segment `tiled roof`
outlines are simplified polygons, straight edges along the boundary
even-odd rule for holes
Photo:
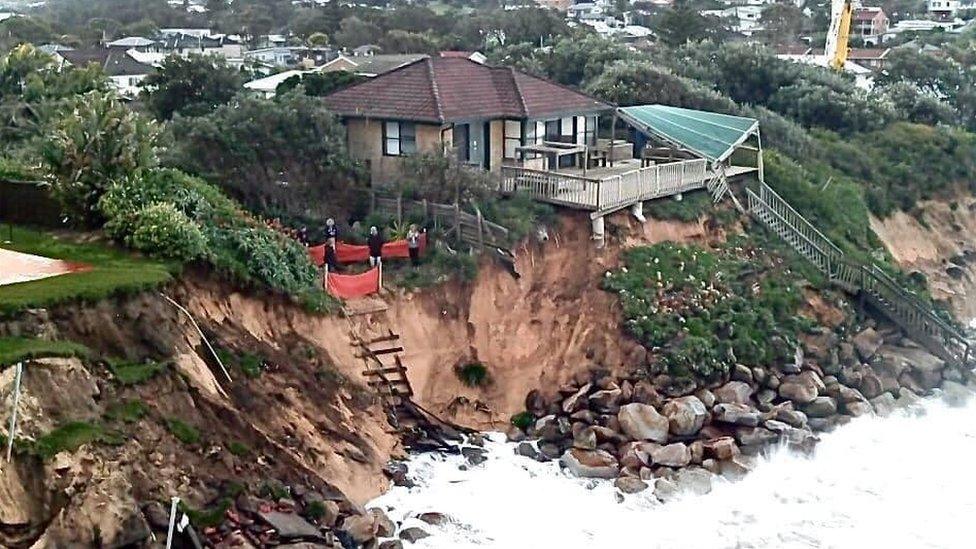
[[[441,123],[451,121],[485,118],[541,118],[611,109],[610,105],[564,86],[505,67],[491,67],[462,58],[438,58],[421,59],[365,82],[339,91],[324,98],[326,105],[339,115],[376,118],[383,118]]]
[[[58,54],[73,66],[82,67],[92,64],[98,64],[107,76],[143,75],[154,71],[153,67],[137,61],[120,48],[89,48],[66,51],[59,51]]]
[[[852,48],[849,53],[848,58],[854,60],[859,60],[882,59],[887,55],[890,50],[886,48],[885,49],[869,48]]]
[[[863,8],[854,9],[853,18],[856,21],[868,21],[874,19],[879,13],[883,13],[881,8],[875,7],[863,7]]]

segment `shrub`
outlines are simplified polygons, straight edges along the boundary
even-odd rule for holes
[[[134,423],[145,417],[148,413],[148,408],[141,400],[135,399],[130,400],[125,400],[111,405],[105,414],[105,418],[111,421],[121,421],[127,423]]]
[[[533,415],[527,411],[523,411],[512,416],[511,420],[511,424],[520,429],[525,430],[529,428],[533,423],[535,419]]]
[[[141,363],[133,362],[124,362],[113,360],[108,360],[108,367],[116,381],[123,385],[139,385],[149,380],[165,370],[168,366],[164,363],[159,363],[151,361]]]
[[[236,441],[232,441],[227,444],[227,450],[233,455],[239,457],[243,457],[249,454],[251,450],[247,445],[242,442]]]
[[[190,445],[198,443],[202,437],[198,429],[176,418],[166,418],[166,426],[172,435],[183,443]]]
[[[125,238],[126,244],[133,248],[159,257],[190,261],[200,257],[206,253],[207,244],[200,227],[194,223],[171,203],[154,203],[139,210],[135,216],[133,232]]]
[[[99,442],[115,445],[121,442],[118,434],[109,432],[99,425],[90,422],[80,421],[74,421],[65,424],[38,438],[34,444],[36,454],[43,459],[49,459],[62,452],[72,452],[83,445],[88,443]]]
[[[471,362],[464,364],[460,364],[455,368],[455,372],[459,379],[466,385],[470,387],[478,387],[483,386],[489,383],[490,379],[487,367],[482,362]]]
[[[305,507],[305,516],[310,519],[316,521],[322,518],[326,512],[324,502],[317,500],[313,500]]]

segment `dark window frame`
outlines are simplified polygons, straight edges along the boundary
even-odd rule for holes
[[[408,121],[386,120],[382,122],[382,152],[383,156],[394,157],[411,156],[417,154],[417,123]],[[397,137],[389,137],[387,128],[389,124],[397,124]],[[397,153],[392,153],[389,146],[391,141],[397,141]],[[412,144],[412,150],[405,151],[404,143]],[[403,131],[406,128],[410,128],[408,132]]]

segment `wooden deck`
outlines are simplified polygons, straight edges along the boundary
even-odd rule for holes
[[[592,211],[594,216],[603,215],[644,201],[656,199],[707,187],[709,183],[720,178],[722,173],[710,170],[705,159],[688,160],[642,167],[638,159],[618,160],[611,166],[587,169],[585,176],[580,168],[563,169],[558,171],[546,171],[510,166],[502,166],[501,190],[506,193],[523,192],[540,201],[571,208]],[[737,166],[725,167],[724,176],[728,178],[755,172],[756,168]]]

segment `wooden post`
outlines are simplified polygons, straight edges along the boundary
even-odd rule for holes
[[[462,237],[461,223],[460,216],[460,212],[459,203],[455,200],[454,207],[454,213],[455,217],[454,222],[455,222],[456,238],[456,243],[460,244]]]
[[[478,229],[478,239],[479,249],[482,250],[484,249],[484,239],[483,228],[484,224],[483,217],[479,209],[476,204],[474,207],[476,214]]]
[[[18,362],[16,366],[13,392],[12,407],[10,422],[8,430],[8,442],[6,452],[6,461],[9,462],[11,458],[13,445],[16,435],[16,431],[17,415],[23,366],[22,362]]]
[[[761,135],[758,129],[756,134],[758,142],[757,164],[759,181],[764,183],[764,167],[762,146]]]
[[[423,198],[422,203],[423,209],[424,215],[423,213],[424,219],[424,226],[428,225],[429,217],[429,207],[428,202],[426,198]]]
[[[397,194],[396,203],[397,213],[396,211],[397,219],[397,223],[402,225],[402,191]]]

